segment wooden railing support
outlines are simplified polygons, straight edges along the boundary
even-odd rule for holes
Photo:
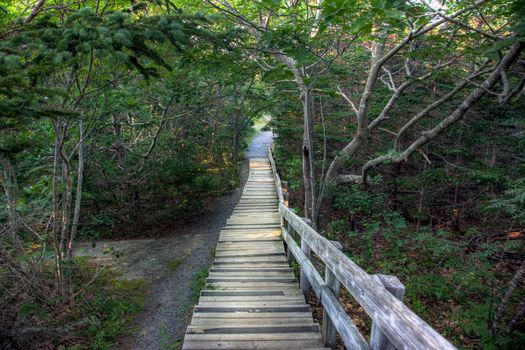
[[[303,294],[308,297],[310,286],[323,306],[324,312],[323,333],[328,346],[333,346],[336,341],[330,328],[334,328],[341,338],[346,348],[350,350],[386,350],[394,349],[419,350],[424,349],[457,350],[452,344],[418,316],[403,303],[405,288],[395,276],[377,275],[370,275],[347,256],[335,245],[312,228],[308,219],[302,218],[284,204],[284,198],[272,153],[270,148],[269,155],[279,200],[279,213],[281,217],[281,231],[288,250],[288,259],[294,258],[300,267],[300,283]],[[370,343],[365,339],[346,312],[339,300],[339,287],[335,283],[345,288],[373,320]],[[310,260],[313,252],[328,269],[324,280],[320,275]],[[300,248],[292,234],[301,239]]]
[[[380,282],[391,294],[395,296],[398,300],[403,301],[405,293],[405,286],[401,282],[396,276],[388,275],[383,275],[377,274],[372,277]],[[372,350],[394,350],[395,347],[386,336],[380,329],[376,322],[372,322],[371,332],[370,343]]]
[[[281,228],[284,239],[298,264],[303,267],[306,275],[307,275],[313,290],[332,320],[335,327],[343,342],[348,350],[371,350],[368,343],[361,334],[348,315],[339,301],[332,292],[311,262],[304,254],[300,248],[294,240],[289,234],[285,228]]]
[[[324,346],[334,349],[336,345],[336,341],[337,331],[332,321],[327,312],[326,308],[323,308],[323,316],[322,333],[324,340]],[[340,289],[340,283],[328,266],[325,267],[325,283],[332,292],[336,299],[340,298],[339,297]],[[343,250],[343,246],[340,242],[331,240],[330,243],[336,247],[341,251]]]
[[[288,182],[286,181],[282,181],[282,188],[284,204],[287,207],[289,207],[289,197],[288,186]]]
[[[310,285],[302,267],[301,266],[300,275],[300,286],[306,299],[308,298]],[[306,256],[310,261],[311,258],[311,249],[307,242],[305,240],[301,239],[301,249]],[[302,220],[310,226],[311,224],[311,220],[307,218],[303,217],[302,216]]]
[[[309,284],[307,276],[304,270],[303,266],[301,266],[300,271],[300,286],[306,299],[308,299],[310,284]],[[304,254],[308,259],[309,261],[311,258],[311,249],[308,244],[305,240],[301,239],[301,249]]]
[[[293,254],[287,243],[285,241],[286,248],[287,260],[289,264],[291,264],[293,260]],[[295,233],[293,227],[292,228],[289,224],[287,229],[289,234],[292,239],[295,239]]]

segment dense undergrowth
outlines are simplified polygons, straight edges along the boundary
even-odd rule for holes
[[[65,299],[53,289],[49,281],[53,280],[53,271],[51,262],[36,265],[39,258],[39,253],[34,253],[34,246],[23,258],[19,257],[19,265],[3,266],[0,285],[2,317],[0,321],[2,328],[0,347],[4,349],[28,349],[36,347],[46,349],[113,349],[121,337],[133,331],[130,325],[132,317],[142,309],[147,284],[143,279],[121,280],[119,271],[103,266],[97,265],[86,258],[77,258],[74,264],[68,267],[72,277],[72,294]],[[15,270],[20,274],[33,277],[28,282],[9,274]],[[30,271],[38,265],[43,271]]]
[[[399,277],[406,287],[405,303],[446,337],[461,348],[504,349],[519,349],[525,347],[525,329],[517,316],[525,291],[519,285],[501,310],[502,300],[508,291],[510,282],[522,263],[524,231],[525,188],[522,180],[513,181],[507,178],[498,193],[468,200],[468,207],[463,202],[452,205],[447,200],[448,195],[443,187],[448,187],[451,181],[449,176],[444,182],[435,181],[442,175],[440,169],[428,169],[420,174],[404,174],[401,178],[388,180],[376,178],[368,188],[359,185],[339,186],[331,189],[331,207],[322,216],[324,225],[321,231],[328,238],[342,242],[346,254],[369,273],[391,274]],[[291,206],[301,213],[300,163],[281,156],[280,169],[291,186]],[[363,333],[370,334],[370,318],[347,292],[343,291],[341,301]],[[487,169],[475,174],[489,183],[462,177],[458,186],[466,186],[469,192],[484,186],[495,186],[498,178],[488,176],[494,172],[501,173],[502,169]],[[410,188],[420,189],[422,185],[427,192],[432,185],[432,192],[424,200],[422,206],[424,212],[414,212],[414,196]],[[281,147],[280,155],[286,151]],[[467,186],[467,181],[475,181]],[[390,186],[396,186],[395,192]]]
[[[77,240],[157,236],[201,214],[212,199],[237,186],[243,151],[255,120],[270,115],[280,170],[290,186],[293,206],[326,236],[342,241],[346,253],[368,271],[397,274],[407,286],[407,304],[459,346],[479,348],[515,348],[523,345],[525,310],[523,279],[525,272],[524,162],[525,8],[523,0],[386,1],[350,0],[296,1],[111,1],[0,0],[0,221],[0,332],[3,347],[35,348],[58,345],[109,348],[119,333],[126,331],[128,316],[138,310],[138,296],[124,289],[140,290],[139,285],[121,285],[108,270],[97,276],[88,263],[75,258]],[[360,313],[356,305],[347,311]]]

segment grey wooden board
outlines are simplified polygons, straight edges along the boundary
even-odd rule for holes
[[[292,271],[283,271],[275,272],[255,271],[251,270],[247,271],[238,271],[233,272],[224,272],[218,271],[220,272],[214,271],[209,273],[209,277],[228,277],[226,276],[235,277],[247,277],[251,278],[258,277],[285,277],[294,278],[295,276]]]
[[[242,297],[238,296],[200,296],[200,302],[260,302],[266,302],[270,301],[283,302],[291,302],[302,301],[304,304],[304,299],[299,295],[291,295],[287,296],[246,296]]]
[[[221,231],[215,253],[215,257],[197,306],[195,307],[191,323],[187,330],[182,349],[324,349],[319,325],[314,322],[310,308],[287,261],[282,238],[278,205],[278,196],[269,159],[251,159],[249,177],[238,205]]]
[[[263,333],[241,334],[227,334],[229,333],[222,334],[218,333],[206,334],[196,334],[190,333],[191,329],[188,329],[186,336],[186,340],[207,340],[230,341],[265,341],[288,340],[303,340],[320,339],[321,337],[320,332],[313,331],[306,333],[297,333],[293,332],[287,333],[279,333],[269,334]],[[306,326],[305,329],[310,328]]]
[[[364,309],[393,345],[397,348],[420,350],[418,349],[456,349],[453,345],[400,301],[393,296],[381,283],[377,281],[329,242],[326,238],[320,235],[293,212],[281,203],[280,208],[283,216],[289,224],[301,237],[302,242],[307,242],[313,251],[330,269],[334,275]]]
[[[193,313],[193,319],[198,318],[203,318],[226,319],[226,320],[233,319],[245,319],[247,324],[250,324],[251,320],[257,319],[276,318],[302,318],[310,320],[313,320],[311,313],[311,311],[291,312],[261,312],[257,313],[247,312],[243,312],[239,311],[234,313],[230,312],[226,313],[218,312],[213,312]]]
[[[250,325],[266,326],[289,325],[316,325],[311,319],[305,318],[264,318],[260,319],[250,319]],[[194,326],[238,326],[238,327],[247,325],[245,319],[204,318],[194,318],[191,325]]]
[[[252,341],[207,341],[189,340],[184,342],[182,349],[184,350],[199,349],[302,349],[324,349],[322,346],[322,341],[318,340],[298,340]]]
[[[228,296],[232,297],[253,296],[263,297],[264,296],[302,296],[302,292],[294,289],[290,289],[272,290],[268,289],[264,290],[258,289],[251,290],[227,290],[229,291],[221,290],[205,290],[201,291],[201,296],[206,297],[215,297]]]

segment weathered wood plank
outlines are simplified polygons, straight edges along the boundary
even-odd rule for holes
[[[307,311],[295,312],[261,312],[257,313],[247,312],[236,312],[234,313],[230,312],[226,313],[220,312],[216,312],[194,313],[192,318],[205,318],[228,319],[246,319],[247,323],[251,322],[250,320],[254,319],[277,318],[299,318],[312,319],[311,309]]]
[[[318,340],[283,340],[281,341],[229,341],[231,342],[223,341],[191,341],[185,342],[182,348],[183,350],[206,349],[290,349],[288,350],[297,349],[324,349]]]
[[[222,289],[235,288],[240,289],[242,288],[247,289],[270,288],[276,289],[277,288],[298,288],[298,284],[296,282],[292,283],[288,282],[233,282],[220,281],[218,282],[209,283],[208,286],[212,286],[215,288]]]
[[[256,272],[249,271],[247,272],[223,273],[211,272],[209,275],[210,278],[295,278],[294,272],[272,272],[274,273]]]
[[[213,301],[199,300],[199,307],[211,307],[232,308],[236,309],[241,308],[251,308],[256,309],[264,307],[283,307],[300,306],[305,304],[304,300],[284,300],[280,301],[278,300],[256,301],[225,301],[221,300],[217,301]]]
[[[262,319],[250,319],[249,322],[250,325],[266,326],[287,325],[316,325],[311,319],[307,318],[264,318]],[[212,318],[193,318],[191,325],[196,326],[244,326],[248,323],[246,319],[226,319],[220,318],[216,319]]]
[[[192,326],[188,327],[188,334],[229,334],[233,335],[248,334],[268,334],[271,336],[272,334],[295,333],[299,334],[314,333],[319,331],[319,325],[315,324],[313,325],[296,325],[274,326],[249,325],[239,326],[222,326],[218,327],[214,326],[210,327],[200,326]],[[316,334],[319,336],[319,333]]]
[[[308,279],[304,270],[304,264],[300,264],[300,286],[303,291],[303,294],[307,297],[309,293],[310,283],[309,285]],[[308,260],[311,258],[311,250],[306,240],[301,240],[301,250]]]
[[[403,301],[404,296],[405,292],[405,286],[400,282],[398,278],[394,276],[380,275],[374,275],[373,278],[384,285],[387,290],[395,297],[401,301]],[[374,350],[394,350],[395,348],[392,342],[390,342],[388,338],[381,330],[377,323],[373,322],[371,331],[370,342],[371,348]]]
[[[324,345],[331,348],[335,348],[336,344],[337,329],[335,327],[326,308],[324,308],[323,311],[322,336],[323,334]],[[340,284],[336,277],[327,265],[325,268],[325,283],[326,285],[337,299],[339,298],[340,290]],[[341,251],[343,250],[341,243],[336,241],[329,241],[336,247]]]
[[[217,246],[216,251],[220,251],[221,250],[225,252],[230,251],[237,251],[241,252],[244,251],[260,251],[258,252],[264,251],[277,250],[281,253],[283,253],[283,242],[269,241],[267,242],[254,243],[246,242],[219,242]],[[255,249],[257,247],[260,249]]]
[[[283,263],[287,262],[284,254],[279,256],[261,256],[249,257],[251,256],[243,257],[218,257],[213,261],[216,263],[243,263],[241,262],[250,263],[258,263],[260,262],[265,263],[269,262],[274,263]]]
[[[250,175],[242,196],[236,208],[221,231],[215,253],[215,257],[206,282],[205,288],[201,293],[199,304],[195,307],[191,324],[188,328],[182,349],[294,349],[323,348],[319,326],[313,320],[310,307],[306,302],[293,271],[287,263],[280,229],[282,218],[279,214],[278,197],[269,159],[261,159],[256,161],[250,160]]]
[[[230,258],[253,257],[263,257],[282,256],[283,254],[282,250],[269,248],[263,252],[261,250],[247,249],[241,250],[237,250],[217,251],[215,256],[218,258]]]
[[[368,344],[359,331],[348,316],[336,297],[334,296],[332,292],[326,285],[308,257],[303,252],[283,227],[283,236],[298,263],[303,267],[304,274],[308,279],[310,284],[316,295],[321,301],[323,306],[341,337],[345,346],[349,349],[369,349]]]
[[[269,278],[295,278],[294,272],[268,272],[248,271],[243,272],[210,272],[209,277],[218,278],[232,277],[239,278],[246,278],[251,277],[258,278],[262,277]]]
[[[309,226],[299,217],[281,203],[280,205],[281,213],[291,226],[299,233],[301,237],[324,263],[329,266],[341,283],[353,296],[397,348],[410,349],[455,349],[455,347],[400,301],[391,294],[381,285],[350,259]]]
[[[196,341],[214,340],[219,341],[250,341],[254,342],[265,341],[276,341],[283,340],[281,341],[302,340],[320,340],[321,338],[320,334],[314,331],[313,332],[303,333],[297,333],[293,332],[289,333],[275,333],[271,334],[263,333],[236,334],[220,333],[203,334],[187,333],[185,338],[189,341],[195,340]],[[188,330],[191,331],[191,325],[190,329]]]
[[[233,291],[211,290],[206,290],[206,289],[201,292],[201,296],[283,296],[298,295],[302,295],[299,290],[292,289],[274,290],[243,290]]]
[[[201,296],[198,302],[216,302],[214,303],[223,302],[274,302],[291,302],[295,304],[299,301],[304,304],[305,302],[305,298],[298,295],[293,296],[246,296],[242,297],[236,296]]]
[[[259,307],[214,307],[196,306],[194,309],[194,313],[274,313],[282,313],[307,312],[311,312],[310,306],[304,305],[297,306],[293,305],[291,306],[281,306]]]

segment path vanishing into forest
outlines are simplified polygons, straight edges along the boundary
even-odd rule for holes
[[[119,349],[177,349],[181,344],[187,327],[190,322],[193,308],[196,302],[192,290],[197,274],[208,270],[212,262],[214,251],[221,229],[226,223],[237,203],[248,174],[248,165],[246,160],[242,167],[240,187],[215,201],[206,214],[187,224],[174,227],[170,234],[157,239],[145,239],[110,241],[101,241],[93,248],[88,244],[81,244],[78,251],[80,255],[94,256],[101,262],[115,267],[123,272],[123,279],[145,278],[149,285],[144,310],[135,319],[136,333],[122,341]],[[264,157],[273,141],[272,131],[261,132],[253,139],[247,152],[248,157]],[[113,254],[103,254],[103,251],[112,250]]]
[[[321,334],[319,324],[314,322],[311,310],[286,255],[281,234],[281,221],[278,196],[270,159],[267,157],[249,158],[249,176],[239,203],[221,231],[216,250],[213,264],[210,269],[205,288],[201,292],[198,305],[194,308],[192,321],[186,332],[182,349],[324,349],[324,343]]]
[[[385,350],[393,348],[454,350],[454,346],[403,303],[405,287],[396,276],[367,273],[342,251],[342,244],[322,236],[292,209],[288,208],[288,189],[278,174],[271,145],[273,139],[270,131],[256,135],[247,153],[248,159],[243,163],[240,186],[214,203],[192,223],[173,226],[173,231],[165,237],[148,240],[98,242],[95,248],[83,247],[77,253],[96,257],[124,272],[122,278],[142,278],[149,282],[143,311],[134,319],[134,334],[120,340],[116,348],[128,350],[143,349],[248,349],[335,349],[338,345],[337,335],[346,348],[365,350]],[[355,325],[340,300],[341,286],[349,292],[373,321],[368,335]],[[322,322],[313,319],[311,306],[306,303],[312,291],[322,306]],[[313,255],[324,268],[314,266]],[[299,275],[290,267],[296,262]]]

